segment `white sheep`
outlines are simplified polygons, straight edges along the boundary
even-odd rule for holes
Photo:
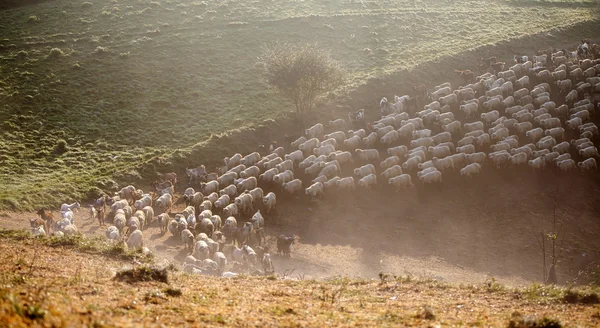
[[[576,117],[578,117],[582,119],[582,121],[585,120],[589,120],[590,118],[590,112],[587,110],[582,110],[570,115],[570,119],[572,119]]]
[[[557,127],[553,128],[545,130],[545,135],[547,136],[551,136],[556,139],[558,138],[563,139],[564,139],[564,135],[565,131],[564,128],[560,127]]]
[[[434,141],[434,143],[438,145],[445,142],[449,142],[452,141],[452,137],[451,132],[449,132],[445,131],[447,132],[442,132],[437,134],[432,137]]]
[[[581,171],[586,171],[597,170],[597,164],[595,159],[593,158],[590,158],[578,163],[577,166],[580,167]]]
[[[398,140],[399,139],[399,135],[398,131],[394,130],[387,132],[383,137],[381,137],[380,141],[383,145],[387,145],[388,146],[392,144]]]
[[[506,151],[507,150],[501,150],[503,151],[494,152],[489,154],[489,158],[493,161],[497,168],[499,168],[504,165],[508,164],[510,162],[511,154]]]
[[[378,161],[379,159],[379,154],[378,150],[374,149],[356,149],[355,152],[359,159],[363,161]]]
[[[538,149],[550,149],[555,146],[556,146],[557,142],[556,141],[553,137],[549,136],[543,138],[538,141],[537,146]]]
[[[579,150],[579,153],[583,158],[598,157],[598,149],[594,146],[590,146],[583,149]]]
[[[475,146],[471,144],[470,144],[463,146],[455,148],[457,153],[471,154],[475,152]]]
[[[370,174],[361,178],[358,183],[359,186],[362,187],[369,189],[373,186],[375,186],[377,183],[376,175],[373,173]]]
[[[406,146],[402,145],[401,146],[391,147],[393,148],[388,148],[387,151],[388,155],[392,156],[396,156],[400,158],[404,158],[405,154],[408,152],[408,148]]]
[[[395,165],[391,167],[382,172],[381,175],[384,180],[384,181],[388,181],[389,179],[399,175],[403,174],[402,169],[400,165]]]
[[[466,176],[467,178],[471,178],[471,176],[480,172],[481,168],[481,164],[475,162],[466,166],[460,170],[460,175],[462,176]]]
[[[324,188],[323,183],[319,182],[317,182],[312,184],[312,185],[305,189],[305,193],[312,199],[316,198],[323,195],[323,192]]]
[[[354,175],[357,176],[361,178],[370,174],[374,174],[376,172],[373,164],[368,164],[363,166],[362,166],[359,168],[354,169]]]
[[[380,167],[384,170],[385,170],[395,165],[400,164],[401,164],[401,161],[399,157],[397,156],[390,156],[380,163]]]
[[[440,158],[445,157],[451,154],[451,149],[447,146],[443,146],[439,145],[437,146],[432,146],[428,147],[428,151],[431,155],[432,157],[436,157]]]
[[[526,137],[530,138],[531,142],[535,143],[536,142],[540,140],[544,135],[544,130],[541,128],[537,128],[530,130],[525,133]]]
[[[144,245],[142,231],[138,229],[138,230],[133,231],[128,238],[126,243],[129,249],[141,249]]]
[[[305,130],[305,134],[307,138],[315,138],[320,137],[322,136],[324,132],[324,128],[323,124],[319,123],[318,123]]]
[[[454,121],[450,123],[442,126],[442,130],[446,132],[453,133],[460,133],[461,131],[462,126],[460,121]]]
[[[521,153],[517,153],[511,156],[510,161],[513,166],[524,164],[526,164],[528,159],[528,157],[526,153],[519,152]]]
[[[487,154],[484,152],[478,152],[476,153],[466,154],[466,158],[469,164],[470,163],[471,164],[476,163],[483,164],[485,161],[487,157]]]
[[[491,134],[491,139],[494,140],[501,140],[509,136],[509,131],[507,128],[503,127]]]
[[[558,152],[560,154],[566,153],[569,151],[570,147],[570,143],[566,141],[564,141],[560,143],[553,147],[552,146],[552,151]]]
[[[412,170],[416,169],[421,162],[422,162],[422,158],[418,156],[414,156],[409,158],[402,164],[402,168],[406,170]]]
[[[387,183],[395,187],[396,191],[400,191],[400,188],[405,188],[410,187],[410,188],[414,187],[414,186],[411,180],[411,176],[408,174],[403,174],[390,178]]]
[[[575,168],[576,167],[576,163],[572,159],[569,159],[558,162],[557,161],[557,166],[560,170],[565,171],[571,170]]]
[[[447,169],[454,169],[454,162],[451,157],[440,158],[434,157],[433,159],[432,157],[432,162],[436,168],[440,171],[443,171]]]
[[[423,130],[418,130],[413,132],[412,134],[413,138],[418,138],[431,137],[431,135],[432,131],[428,129],[421,129]]]
[[[442,172],[438,171],[434,171],[430,172],[420,176],[419,178],[422,182],[426,184],[430,184],[436,182],[441,183],[442,181]]]

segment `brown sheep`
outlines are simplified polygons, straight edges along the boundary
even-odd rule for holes
[[[504,67],[505,63],[503,62],[496,62],[490,65],[496,74],[504,70]]]
[[[37,212],[37,213],[45,223],[45,230],[48,235],[50,233],[49,228],[54,226],[54,222],[55,222],[54,216],[52,212],[47,210],[43,208],[40,208]]]

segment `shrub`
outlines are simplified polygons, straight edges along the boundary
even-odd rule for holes
[[[54,152],[59,155],[64,154],[67,150],[68,152],[68,146],[67,142],[63,139],[59,139],[56,144],[55,147]]]
[[[49,57],[52,58],[58,58],[62,56],[64,56],[64,52],[61,49],[57,48],[53,48],[50,50]]]
[[[108,48],[99,46],[97,48],[96,46],[95,52],[98,54],[104,54],[108,52]]]
[[[34,15],[30,16],[29,16],[27,20],[27,23],[36,23],[40,22],[40,18]]]
[[[24,50],[20,50],[16,55],[16,58],[23,59],[29,56],[28,52]]]
[[[304,45],[300,46],[287,44],[277,44],[267,46],[261,59],[263,64],[267,82],[278,90],[286,97],[293,102],[298,114],[303,114],[311,110],[317,97],[338,87],[343,83],[343,73],[338,63],[330,58],[329,54],[313,45]]]
[[[81,4],[81,8],[88,9],[92,7],[93,5],[93,3],[89,2],[84,2]]]

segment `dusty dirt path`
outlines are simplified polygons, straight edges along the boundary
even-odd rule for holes
[[[510,285],[521,285],[542,279],[542,260],[536,237],[542,231],[551,231],[555,190],[559,190],[558,218],[561,223],[565,250],[559,264],[559,280],[563,283],[571,281],[592,262],[600,260],[600,220],[599,177],[577,173],[566,175],[548,171],[539,175],[511,170],[499,171],[487,169],[480,177],[469,182],[462,181],[458,176],[446,175],[442,187],[418,188],[399,194],[383,188],[376,191],[331,195],[315,202],[280,197],[276,212],[266,217],[268,241],[272,253],[276,250],[276,237],[281,233],[298,235],[291,259],[274,256],[274,264],[277,271],[294,277],[321,278],[339,275],[354,277],[376,277],[381,272],[427,277],[456,282],[481,282],[492,277]],[[146,245],[161,258],[179,265],[186,255],[179,239],[167,234],[161,235],[154,223],[144,231]],[[0,227],[14,229],[27,229],[32,213],[0,213]],[[82,233],[89,235],[103,235],[105,230],[90,220],[88,210],[82,209],[76,215],[76,223]]]

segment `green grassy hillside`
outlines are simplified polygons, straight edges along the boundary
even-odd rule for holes
[[[251,126],[290,111],[290,104],[269,90],[262,80],[262,68],[257,59],[264,44],[280,40],[290,42],[316,42],[331,51],[334,58],[340,60],[349,73],[348,86],[328,98],[334,99],[373,78],[379,78],[398,70],[500,41],[594,19],[596,3],[589,1],[407,1],[403,0],[359,1],[226,1],[148,0],[77,1],[57,0],[50,2],[0,11],[0,186],[0,208],[29,209],[45,204],[56,204],[72,198],[84,198],[115,187],[113,179],[135,178],[139,167],[159,156],[170,155],[176,149],[188,149],[215,134]],[[465,62],[468,68],[475,63]]]

